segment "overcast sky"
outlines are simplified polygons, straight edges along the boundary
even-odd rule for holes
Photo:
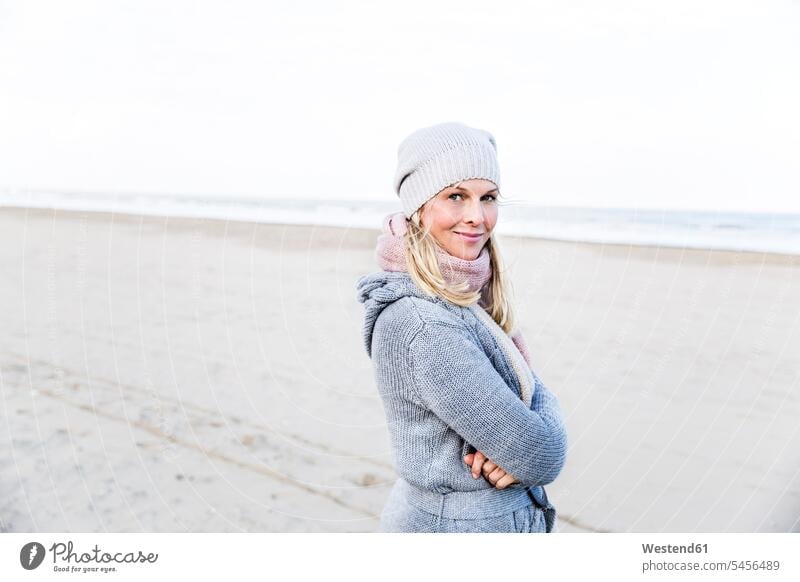
[[[270,2],[0,0],[0,187],[249,196],[282,199],[329,198],[395,200],[392,183],[398,142],[414,129],[442,121],[459,121],[491,131],[497,140],[505,198],[534,204],[800,212],[800,4],[797,0],[533,1]]]

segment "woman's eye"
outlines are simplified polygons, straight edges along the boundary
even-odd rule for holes
[[[484,198],[488,197],[491,201],[495,201],[498,197],[495,195],[490,195],[488,194],[484,196]],[[451,193],[448,198],[452,199],[453,196],[463,196],[459,193]]]

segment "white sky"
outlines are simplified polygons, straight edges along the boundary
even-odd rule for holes
[[[392,183],[399,141],[416,128],[452,119],[491,131],[497,138],[504,196],[537,204],[800,212],[800,4],[799,0],[540,1],[266,2],[0,0],[0,187],[250,196],[282,199],[329,198],[396,200]]]

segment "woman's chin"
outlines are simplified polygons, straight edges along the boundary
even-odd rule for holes
[[[468,242],[464,240],[458,235],[453,235],[457,238],[448,241],[449,244],[439,244],[448,254],[463,260],[473,260],[477,259],[485,245],[485,241]]]

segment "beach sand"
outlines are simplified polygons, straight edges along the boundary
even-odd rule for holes
[[[377,230],[271,225],[216,220],[0,208],[0,416],[0,531],[138,532],[227,531],[297,532],[376,531],[379,513],[394,479],[384,413],[361,337],[362,307],[355,299],[355,280],[376,269],[373,253]],[[505,237],[501,241],[514,286],[518,314],[539,376],[560,399],[569,431],[570,448],[566,467],[547,492],[558,509],[560,532],[800,532],[800,257],[752,253],[591,244]]]

